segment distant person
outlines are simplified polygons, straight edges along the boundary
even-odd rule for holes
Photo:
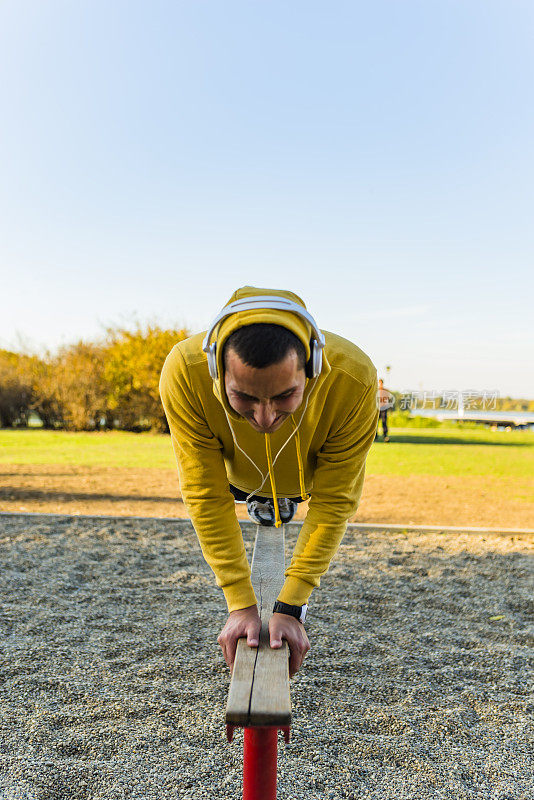
[[[381,421],[382,425],[383,438],[384,442],[389,442],[387,417],[389,410],[394,406],[394,396],[383,384],[383,379],[379,379],[378,384],[378,391],[379,419]],[[378,439],[378,427],[377,432],[375,439]]]

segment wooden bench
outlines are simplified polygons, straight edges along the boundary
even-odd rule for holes
[[[228,740],[232,742],[234,727],[244,727],[243,788],[243,800],[276,800],[277,790],[277,747],[278,729],[283,730],[286,743],[289,742],[291,715],[289,683],[289,647],[284,639],[280,649],[271,649],[268,626],[273,607],[284,581],[284,569],[285,525],[280,528],[257,526],[251,572],[252,580],[262,624],[258,648],[249,647],[243,638],[238,640],[226,711],[226,727]]]
[[[266,726],[288,727],[291,722],[291,709],[289,683],[289,648],[284,639],[280,649],[270,649],[268,623],[276,600],[284,582],[285,554],[285,525],[280,528],[257,526],[251,571],[252,584],[256,595],[262,624],[259,647],[253,648],[248,646],[245,639],[240,639],[238,643],[226,710],[226,725],[247,727]]]

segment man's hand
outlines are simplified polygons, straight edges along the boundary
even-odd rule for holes
[[[278,613],[273,613],[269,622],[270,645],[272,649],[282,648],[282,639],[286,640],[288,644],[290,652],[289,673],[291,678],[298,671],[306,655],[310,648],[310,644],[304,627],[296,618],[286,614]]]
[[[232,673],[234,662],[238,638],[247,638],[247,644],[251,647],[257,647],[259,644],[259,638],[261,627],[261,621],[258,612],[257,606],[255,605],[249,607],[230,612],[225,625],[217,639],[222,649],[225,660]]]

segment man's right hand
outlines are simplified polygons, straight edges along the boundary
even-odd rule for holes
[[[231,672],[232,672],[234,663],[238,638],[246,638],[248,646],[253,647],[258,647],[261,627],[261,621],[258,612],[257,606],[254,605],[249,607],[230,612],[226,623],[217,639],[223,651],[224,658]]]

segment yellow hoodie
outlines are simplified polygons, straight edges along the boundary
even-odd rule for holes
[[[377,380],[375,365],[355,344],[335,334],[323,331],[326,340],[321,375],[307,380],[302,405],[272,434],[260,434],[230,406],[224,387],[222,353],[224,341],[236,328],[255,323],[274,323],[288,328],[302,340],[309,357],[311,328],[302,318],[292,312],[269,309],[239,311],[221,322],[214,334],[217,342],[218,379],[214,382],[209,374],[206,355],[201,349],[205,331],[178,343],[167,357],[161,374],[160,393],[169,425],[178,466],[182,494],[205,557],[225,595],[229,612],[256,604],[248,562],[229,484],[264,497],[312,496],[278,600],[294,605],[306,604],[314,587],[318,586],[342,540],[348,519],[357,510],[363,485],[366,457],[376,432],[378,413],[376,400]],[[252,296],[279,295],[290,299],[306,308],[302,300],[292,292],[246,286],[236,291],[228,302]],[[260,491],[261,476],[267,476]]]

